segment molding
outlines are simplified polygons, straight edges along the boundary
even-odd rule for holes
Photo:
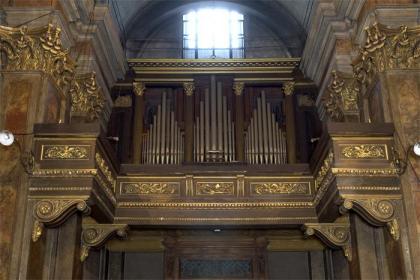
[[[148,202],[128,201],[125,202],[119,202],[117,207],[126,208],[155,208],[194,209],[230,209],[253,208],[304,208],[313,207],[313,202],[304,202],[300,201],[294,202]]]
[[[85,200],[79,199],[45,199],[37,202],[33,209],[34,225],[33,223],[32,239],[34,243],[39,239],[43,232],[44,227],[56,227],[60,225],[66,221],[69,217],[78,211],[82,212],[83,214],[87,214],[90,212],[90,208],[87,204]]]
[[[127,224],[82,224],[81,243],[80,259],[83,263],[88,256],[91,248],[98,248],[102,246],[110,239],[116,236],[122,238],[126,237],[128,232],[129,228]]]
[[[342,249],[344,254],[348,261],[352,260],[351,238],[350,229],[350,225],[347,223],[305,223],[302,228],[304,232],[305,236],[310,236],[314,235],[316,236],[329,247],[333,249]]]
[[[341,214],[346,214],[349,210],[353,210],[361,216],[365,220],[369,223],[374,226],[387,226],[390,233],[394,240],[399,240],[400,234],[398,222],[395,216],[395,208],[394,204],[391,200],[387,199],[379,198],[356,198],[358,199],[343,198],[340,203],[340,207],[339,209]]]

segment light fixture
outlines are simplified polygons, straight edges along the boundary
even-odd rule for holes
[[[420,157],[420,141],[416,142],[413,146],[413,151],[416,156]]]
[[[10,131],[6,130],[1,130],[0,133],[0,144],[5,146],[9,146],[13,144],[14,140],[14,136]]]

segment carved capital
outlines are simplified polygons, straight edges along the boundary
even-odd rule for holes
[[[136,96],[143,96],[146,89],[146,87],[144,83],[142,82],[134,82],[133,85],[133,91]]]
[[[344,254],[348,261],[352,260],[351,240],[350,235],[350,225],[346,223],[307,223],[303,225],[304,235],[309,236],[315,235],[328,246],[333,249],[342,249]]]
[[[243,82],[234,82],[233,87],[234,92],[236,96],[241,96],[243,92],[245,85],[245,83]]]
[[[56,227],[60,225],[65,222],[68,218],[76,212],[79,211],[87,215],[90,211],[90,208],[87,204],[85,200],[79,199],[52,199],[50,200],[42,200],[37,202],[34,207],[33,211],[34,223],[33,227],[32,238],[33,242],[36,242],[42,234],[44,227]]]
[[[394,240],[399,240],[399,228],[398,223],[395,217],[395,207],[391,200],[383,199],[372,198],[360,199],[350,199],[346,198],[341,201],[340,208],[340,213],[344,214],[348,212],[349,210],[353,210],[369,223],[374,226],[387,226],[390,233]]]
[[[186,95],[187,96],[192,96],[194,92],[195,88],[194,82],[186,82],[184,83],[183,84],[184,92]]]
[[[82,262],[88,257],[89,252],[91,248],[98,248],[102,246],[110,239],[116,236],[122,238],[126,237],[128,230],[128,225],[124,224],[86,224],[88,225],[83,225],[81,237],[81,249],[80,258]]]
[[[88,73],[90,74],[81,75],[75,79],[70,89],[71,101],[71,110],[72,116],[84,117],[87,122],[92,122],[98,119],[102,112],[105,104],[105,100],[101,89],[98,85],[96,79],[96,73],[94,72]]]
[[[295,86],[295,82],[293,81],[288,81],[284,83],[282,89],[285,95],[288,96],[292,95],[294,91]]]

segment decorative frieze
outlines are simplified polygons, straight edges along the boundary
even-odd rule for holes
[[[134,195],[134,194],[139,195],[179,195],[180,191],[180,183],[176,182],[122,182],[121,185],[121,194]]]
[[[340,154],[343,158],[348,159],[388,159],[387,150],[385,144],[348,144],[344,145],[340,145]]]
[[[41,160],[85,160],[89,159],[90,151],[90,145],[42,145]]]
[[[250,183],[251,191],[252,195],[266,195],[287,194],[310,194],[310,182],[272,182],[274,183],[268,182]]]
[[[214,182],[197,182],[195,185],[195,191],[196,195],[211,195],[209,196],[218,195],[233,195],[234,193],[234,183],[232,182],[218,182],[220,183]]]

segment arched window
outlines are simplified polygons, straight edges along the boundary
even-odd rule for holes
[[[220,8],[204,8],[191,11],[183,15],[183,54],[184,58],[244,58],[244,45],[243,24],[244,16],[236,11]]]

